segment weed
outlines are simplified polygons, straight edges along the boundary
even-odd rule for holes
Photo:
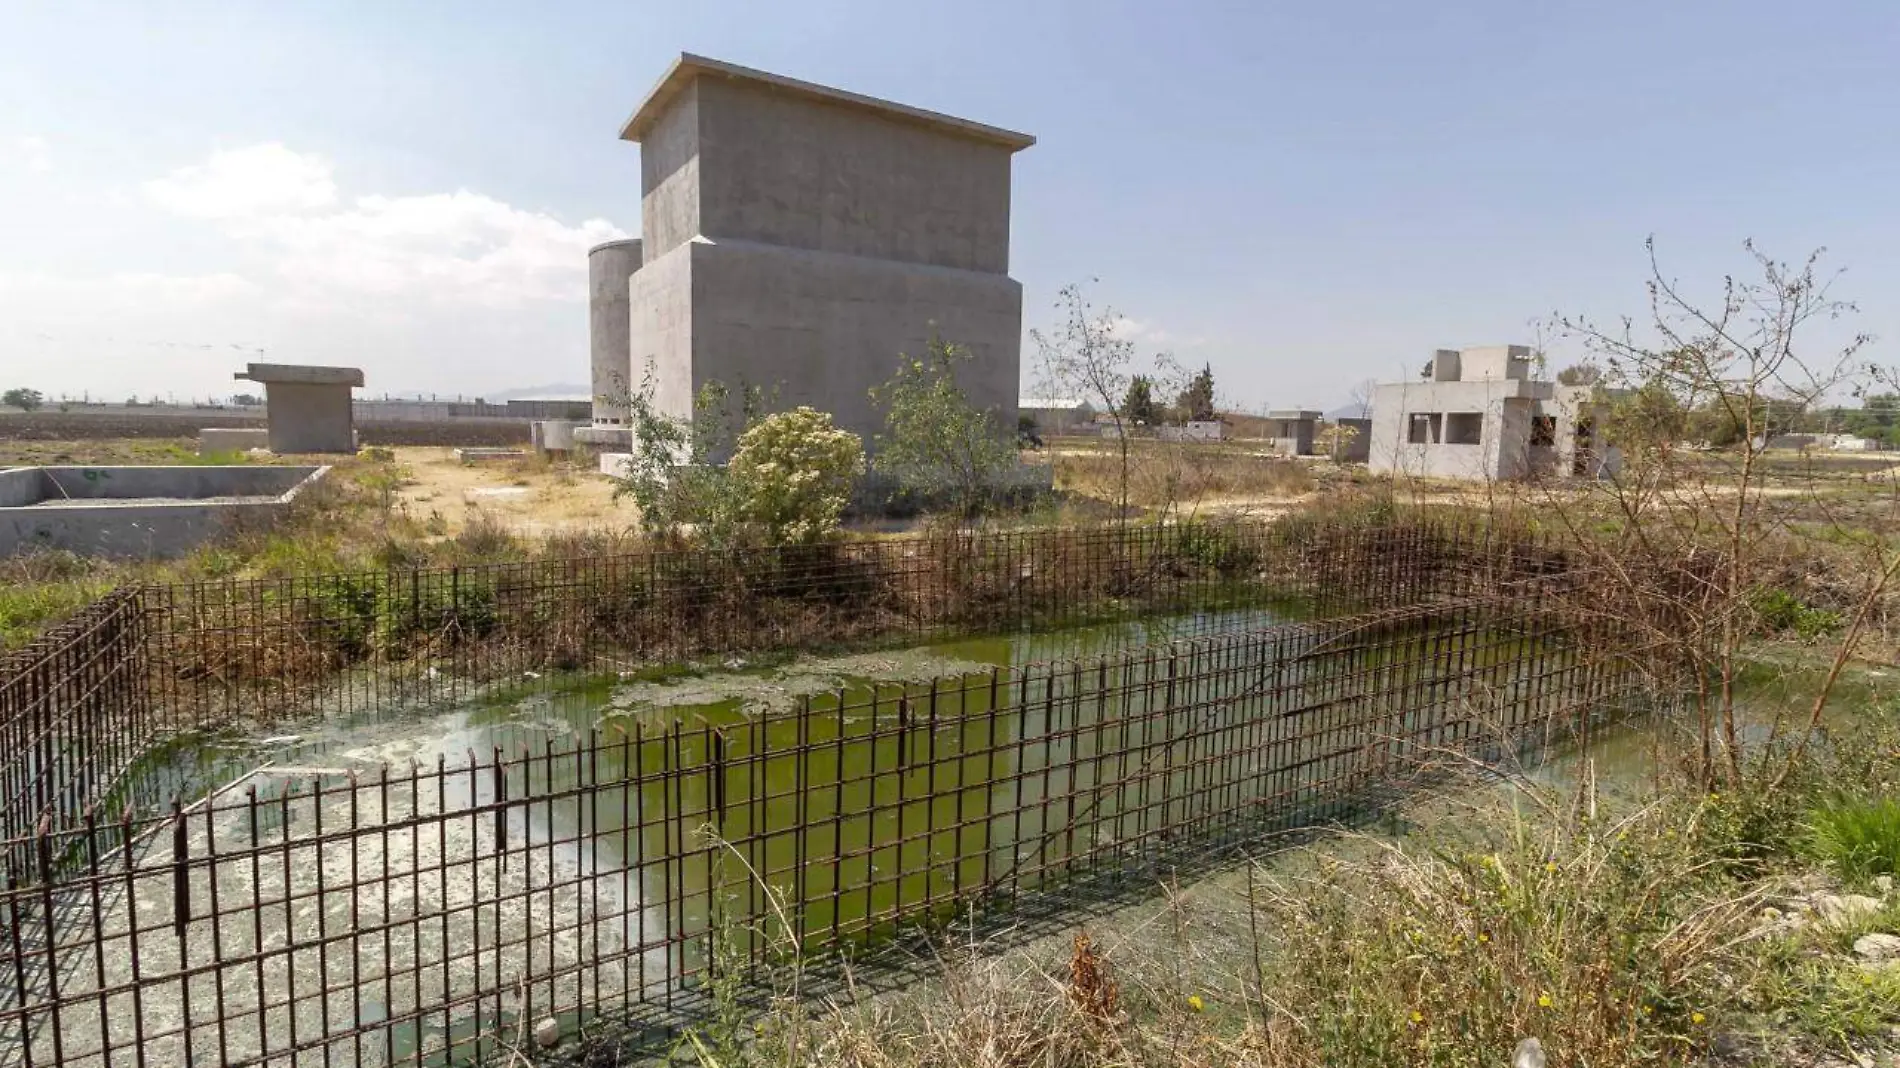
[[[1807,852],[1843,880],[1853,884],[1866,884],[1878,876],[1900,874],[1900,798],[1835,796],[1815,807],[1808,818]]]

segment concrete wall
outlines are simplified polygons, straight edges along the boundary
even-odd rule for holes
[[[1343,418],[1335,421],[1335,426],[1352,432],[1346,440],[1335,445],[1332,458],[1335,462],[1348,463],[1363,463],[1367,461],[1371,451],[1372,419]]]
[[[703,78],[695,82],[698,129],[698,233],[712,239],[732,239],[1002,274],[1008,272],[1011,151],[1004,146],[948,135],[916,125],[783,93],[751,83]]]
[[[348,385],[271,382],[266,384],[270,449],[278,454],[355,452],[351,390]]]
[[[269,442],[268,430],[261,428],[220,428],[213,427],[200,429],[198,451],[201,456],[268,448]]]
[[[1520,477],[1527,462],[1524,452],[1535,384],[1513,380],[1489,381],[1437,381],[1380,385],[1374,391],[1372,425],[1367,462],[1370,470],[1425,477],[1479,480]],[[1413,444],[1407,440],[1412,413],[1453,414],[1477,413],[1482,417],[1480,445],[1439,443]],[[1440,423],[1441,439],[1449,436],[1446,419]]]
[[[630,339],[630,279],[643,263],[642,243],[637,238],[600,245],[589,252],[589,328],[591,367],[592,423],[604,426],[624,426],[629,416],[626,400],[639,383],[632,371]]]
[[[634,276],[636,364],[656,361],[656,407],[676,417],[690,416],[693,396],[709,382],[718,381],[736,393],[742,384],[764,388],[775,410],[807,404],[833,414],[838,425],[863,437],[869,450],[884,420],[871,403],[868,390],[891,379],[903,354],[921,355],[934,334],[967,347],[975,358],[963,365],[961,384],[974,406],[995,412],[1001,431],[1014,434],[1020,372],[1021,286],[1006,276],[745,242],[701,240],[682,246]]]
[[[60,549],[87,555],[133,558],[178,556],[211,539],[237,530],[261,528],[276,520],[299,492],[327,472],[329,468],[280,466],[210,467],[30,468],[0,472],[0,557],[40,549]]]
[[[696,81],[683,89],[641,143],[643,263],[651,264],[700,233],[699,142],[698,91],[702,82]]]

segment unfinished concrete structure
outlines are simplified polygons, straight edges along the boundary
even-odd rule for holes
[[[261,382],[265,388],[269,449],[277,454],[355,452],[352,388],[364,386],[364,374],[359,368],[250,363],[244,372],[234,373],[234,379]]]
[[[1382,385],[1375,388],[1368,465],[1371,471],[1466,480],[1512,480],[1539,477],[1603,477],[1614,474],[1621,460],[1617,450],[1598,439],[1592,415],[1596,386],[1567,386],[1531,379],[1531,349],[1513,345],[1435,351],[1426,380]]]
[[[182,555],[209,539],[241,529],[259,530],[278,518],[300,492],[330,470],[326,466],[236,466],[32,467],[0,470],[0,557],[35,550],[65,550],[80,554],[124,558],[172,557]]]
[[[1366,463],[1370,455],[1372,420],[1368,418],[1357,418],[1343,417],[1333,421],[1333,432],[1330,437],[1330,457],[1336,463]]]
[[[838,425],[871,440],[883,424],[867,393],[893,376],[901,354],[921,355],[934,336],[961,345],[974,357],[960,369],[960,382],[975,405],[993,411],[1006,432],[1015,430],[1020,358],[1021,286],[1009,276],[1010,169],[1013,154],[1035,143],[1028,135],[687,54],[680,57],[624,126],[621,137],[642,145],[642,233],[639,268],[628,279],[629,348],[622,353],[610,330],[594,334],[595,393],[619,376],[638,387],[652,368],[655,409],[674,418],[691,418],[695,396],[707,383],[761,388],[773,410],[808,405],[832,413]],[[609,405],[596,410],[595,431],[625,416]],[[608,287],[620,267],[601,262],[597,281]]]
[[[642,264],[642,243],[638,238],[606,243],[589,250],[589,329],[591,368],[592,424],[577,431],[577,440],[623,450],[631,446],[628,399],[640,381],[631,377],[630,308],[630,280]]]
[[[1322,416],[1322,412],[1310,410],[1274,410],[1265,414],[1265,435],[1276,455],[1289,456],[1313,455],[1317,424]]]

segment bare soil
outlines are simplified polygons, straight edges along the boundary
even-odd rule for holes
[[[630,501],[614,502],[611,482],[592,468],[530,460],[461,463],[445,448],[404,447],[395,449],[396,462],[410,476],[398,492],[399,503],[413,518],[445,534],[453,534],[485,516],[504,525],[517,535],[536,536],[592,530],[619,530],[635,524],[638,515]]]

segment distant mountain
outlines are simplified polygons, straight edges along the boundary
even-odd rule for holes
[[[1325,412],[1323,416],[1327,421],[1333,421],[1349,418],[1361,419],[1370,417],[1369,404],[1364,406],[1357,404],[1349,403],[1338,408]]]
[[[553,383],[489,393],[483,399],[498,403],[513,399],[523,400],[534,399],[587,399],[592,397],[592,387],[586,384],[560,383]]]

